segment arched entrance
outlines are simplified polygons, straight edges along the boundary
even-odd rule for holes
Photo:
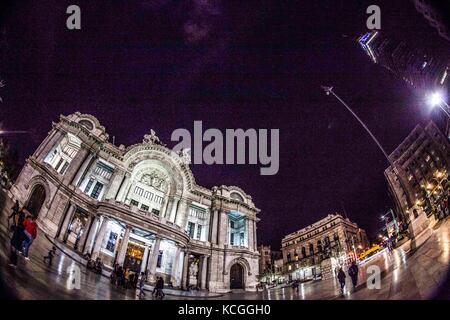
[[[45,188],[40,184],[39,184],[34,187],[34,188],[31,196],[28,201],[26,208],[32,215],[37,217],[45,200],[46,196]]]
[[[244,289],[244,269],[242,265],[238,263],[234,263],[230,269],[230,289]]]

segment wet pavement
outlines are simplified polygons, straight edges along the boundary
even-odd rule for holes
[[[450,219],[446,219],[434,230],[431,238],[415,252],[410,256],[396,250],[391,254],[383,252],[369,263],[378,265],[382,271],[381,288],[369,290],[363,282],[354,293],[352,289],[346,291],[344,297],[340,296],[338,283],[335,279],[324,281],[309,282],[301,284],[297,293],[291,287],[277,288],[260,292],[238,292],[221,295],[210,296],[206,293],[167,291],[166,299],[182,299],[261,300],[346,299],[428,299],[436,296],[438,287],[447,290],[447,274],[450,261]],[[83,299],[122,300],[137,299],[136,291],[129,289],[118,288],[110,283],[108,278],[94,273],[86,269],[84,265],[73,259],[70,255],[58,250],[51,267],[44,263],[43,258],[53,245],[41,231],[30,250],[30,261],[20,257],[17,270],[9,266],[9,235],[7,231],[7,217],[13,204],[0,190],[0,264],[2,281],[11,298],[24,299]],[[71,289],[70,276],[70,269],[75,267],[80,269],[80,289]],[[441,291],[439,298],[450,299],[448,291]],[[364,275],[364,267],[360,271],[361,279]],[[151,293],[147,292],[146,298],[151,300]],[[352,287],[348,276],[347,288]]]

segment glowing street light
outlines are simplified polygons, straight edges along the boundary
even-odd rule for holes
[[[440,104],[443,99],[442,96],[442,94],[438,92],[435,92],[431,94],[428,99],[428,103],[432,106],[436,106]]]
[[[428,96],[427,102],[431,107],[435,107],[437,106],[443,110],[446,115],[450,118],[450,115],[448,109],[449,111],[450,107],[446,101],[445,102],[444,96],[442,93],[442,92],[437,91],[432,93]],[[446,106],[447,110],[443,107],[443,105]]]

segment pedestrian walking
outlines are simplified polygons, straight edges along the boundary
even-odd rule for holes
[[[19,203],[17,199],[15,202],[15,203],[12,208],[12,212],[10,216],[8,216],[8,228],[11,232],[15,231],[13,229],[16,225],[16,218],[19,213],[20,209]],[[10,226],[10,220],[12,220],[12,226]]]
[[[117,271],[117,278],[116,285],[119,286],[124,286],[124,271],[122,266],[118,266]]]
[[[56,255],[56,248],[54,245],[49,251],[47,255],[43,257],[44,262],[45,264],[48,259],[48,262],[49,266],[53,266],[52,265],[53,256]]]
[[[23,224],[24,228],[24,239],[22,245],[23,251],[23,255],[27,261],[28,259],[29,261],[29,249],[37,235],[37,228],[36,217],[34,216],[28,216],[25,220]]]
[[[348,271],[348,273],[352,281],[353,287],[353,289],[355,289],[357,285],[358,277],[358,269],[359,269],[355,261],[353,261]]]
[[[145,296],[144,287],[146,280],[146,274],[143,272],[141,272],[139,280],[139,292],[138,296],[140,300],[141,299]]]
[[[160,300],[163,299],[165,295],[163,291],[164,285],[164,281],[162,277],[159,277],[156,283],[155,290],[156,288],[156,292],[155,297]]]
[[[344,295],[344,291],[346,279],[346,277],[345,273],[342,268],[343,267],[339,268],[338,275],[337,275],[340,286],[340,291],[342,296]]]
[[[299,291],[299,282],[298,280],[294,280],[293,284],[292,282],[292,287],[294,291],[294,292],[298,293]]]
[[[16,217],[15,218],[15,225],[13,233],[11,238],[10,245],[10,263],[9,265],[14,268],[18,267],[17,266],[18,260],[18,254],[16,254],[22,250],[22,244],[24,237],[23,232],[24,234],[24,228],[23,223],[25,219],[25,214],[23,210],[20,210]]]

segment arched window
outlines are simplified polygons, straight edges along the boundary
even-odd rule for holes
[[[306,252],[306,248],[304,247],[302,247],[301,250],[303,258],[305,258],[307,256]]]
[[[92,122],[84,119],[82,120],[80,120],[79,123],[80,124],[87,128],[89,130],[93,130],[94,127],[93,126]]]
[[[233,192],[230,194],[230,198],[234,200],[241,201],[239,202],[244,202],[244,198],[238,193],[237,192]]]
[[[311,242],[309,246],[310,255],[313,255],[314,253],[314,246]]]

